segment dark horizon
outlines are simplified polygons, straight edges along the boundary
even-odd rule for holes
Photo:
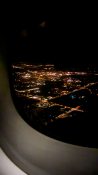
[[[83,71],[98,71],[98,63],[95,63],[93,62],[94,58],[92,58],[92,62],[83,62],[83,58],[80,62],[80,63],[76,61],[78,60],[73,61],[75,60],[72,61],[72,58],[68,58],[62,59],[61,57],[54,58],[50,57],[42,58],[40,56],[36,57],[36,58],[32,56],[33,57],[13,57],[11,60],[9,57],[10,61],[8,59],[8,62],[15,63],[24,63],[22,62],[34,65],[41,65],[52,64],[54,65],[56,69],[61,70],[59,69],[64,70],[71,70],[75,71],[76,70],[81,71],[85,70]],[[85,58],[84,59],[85,61]]]

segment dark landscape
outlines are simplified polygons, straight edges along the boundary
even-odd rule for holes
[[[90,67],[82,69],[67,69],[60,65],[48,64],[33,64],[25,62],[20,62],[12,64],[12,94],[16,108],[21,115],[24,120],[32,127],[46,135],[61,141],[79,145],[91,147],[98,147],[97,140],[97,134],[98,128],[97,130],[98,104],[98,74],[97,70]]]

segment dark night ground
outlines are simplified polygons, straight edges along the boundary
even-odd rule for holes
[[[62,141],[74,144],[86,146],[91,147],[98,147],[97,139],[98,127],[97,116],[98,118],[98,105],[97,107],[98,101],[98,97],[91,97],[89,100],[88,112],[83,114],[79,113],[80,114],[76,113],[72,118],[66,118],[61,120],[55,121],[52,123],[48,123],[50,124],[46,127],[41,124],[41,120],[40,116],[43,115],[43,114],[39,113],[38,119],[36,122],[36,118],[32,118],[33,114],[32,109],[29,111],[28,111],[25,109],[24,108],[25,105],[30,104],[29,102],[19,99],[18,100],[16,96],[14,98],[14,102],[16,106],[17,109],[25,121],[34,128],[39,131],[49,136]],[[44,112],[44,116],[45,118],[45,110]],[[36,110],[35,108],[34,110]]]
[[[98,125],[97,121],[98,113],[98,95],[94,95],[94,94],[87,96],[87,102],[82,104],[81,104],[85,110],[87,112],[80,113],[82,112],[79,112],[73,113],[72,117],[70,117],[58,120],[54,120],[54,122],[49,122],[47,126],[43,125],[42,122],[44,120],[48,121],[48,116],[53,112],[57,117],[58,113],[56,110],[49,111],[51,112],[49,113],[48,113],[46,109],[39,111],[38,109],[36,110],[36,104],[32,109],[32,100],[28,100],[15,95],[14,90],[12,94],[14,102],[17,109],[25,121],[34,128],[39,131],[53,138],[66,142],[79,145],[91,147],[98,147],[97,138],[97,133],[98,129],[97,125]],[[75,106],[72,101],[68,101],[65,104],[64,98],[67,99],[64,97],[59,99],[59,104],[63,104],[73,107],[71,106]],[[34,113],[34,111],[37,111],[37,117]],[[77,101],[74,102],[79,105],[78,102],[78,98]],[[30,108],[28,110],[27,107],[29,104]],[[89,81],[89,77],[88,76],[88,80],[85,81]],[[48,88],[48,87],[49,86],[45,87]],[[54,101],[57,102],[57,101],[58,100]]]

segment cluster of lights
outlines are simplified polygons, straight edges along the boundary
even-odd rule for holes
[[[69,115],[74,111],[84,112],[83,111],[80,106],[77,106],[74,108],[58,104],[54,103],[56,102],[51,102],[51,99],[54,99],[58,97],[62,97],[64,95],[71,94],[69,93],[74,92],[83,89],[90,89],[88,88],[92,86],[96,83],[89,83],[85,84],[82,88],[81,84],[81,80],[79,78],[75,78],[75,77],[84,76],[88,74],[85,72],[77,72],[61,71],[56,71],[54,65],[34,65],[21,63],[21,64],[12,65],[13,70],[15,70],[15,72],[13,75],[15,79],[15,85],[14,83],[15,93],[20,97],[24,97],[28,99],[35,100],[36,104],[36,107],[41,108],[47,108],[51,107],[56,106],[58,105],[61,109],[63,106],[64,111],[54,119],[60,119],[65,118],[72,115]],[[54,84],[53,91],[54,95],[50,93],[45,96],[41,91],[41,87],[45,86],[47,89],[47,85],[46,82],[53,82]],[[62,83],[61,87],[59,87],[55,86],[55,82],[62,82]],[[24,86],[24,89],[18,89],[18,85],[20,82],[20,87]],[[74,96],[72,96],[72,99],[74,99]],[[52,121],[50,122],[53,122],[53,119],[51,119]],[[80,97],[83,98],[84,98],[84,96]]]

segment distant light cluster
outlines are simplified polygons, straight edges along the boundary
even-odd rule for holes
[[[92,83],[92,79],[88,81],[87,77],[92,75],[86,72],[78,72],[72,71],[74,72],[68,71],[56,70],[54,65],[36,65],[20,63],[21,64],[14,64],[12,65],[13,75],[12,73],[15,94],[20,98],[24,98],[31,101],[29,105],[33,105],[32,110],[32,114],[35,106],[38,113],[40,109],[49,109],[48,113],[50,118],[49,122],[53,122],[55,118],[55,120],[73,116],[72,113],[76,111],[83,113],[86,110],[77,103],[74,107],[70,105],[70,106],[65,103],[65,104],[59,102],[61,99],[61,102],[64,97],[66,102],[68,97],[72,98],[70,99],[74,101],[77,97],[79,100],[84,100],[86,101],[85,93],[91,94],[93,92],[92,91],[97,94],[98,94],[98,83],[96,80]],[[46,125],[47,122],[45,120],[44,124]],[[83,90],[85,90],[83,93],[85,94],[81,94]],[[95,73],[95,76],[98,76],[98,74]],[[56,107],[58,112],[56,112]],[[55,116],[54,118],[50,116]]]

